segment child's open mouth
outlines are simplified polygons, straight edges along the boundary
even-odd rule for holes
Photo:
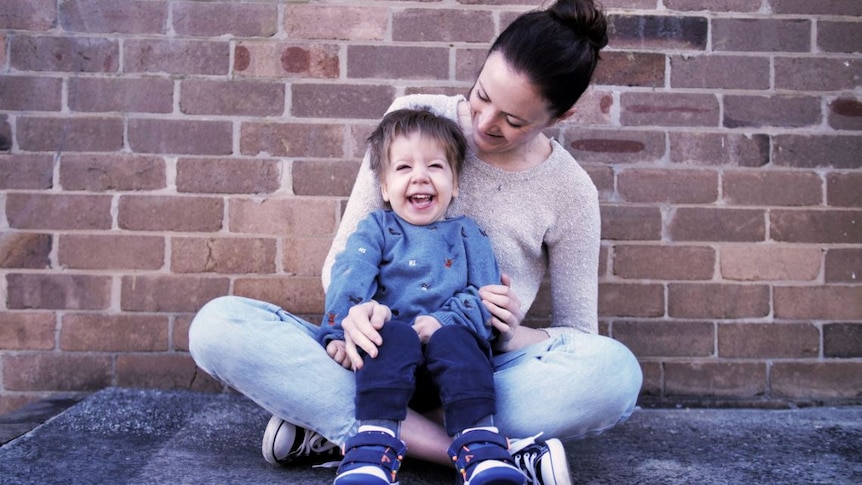
[[[427,194],[423,194],[419,195],[414,195],[407,198],[413,206],[417,208],[423,208],[429,206],[433,201],[434,196]]]

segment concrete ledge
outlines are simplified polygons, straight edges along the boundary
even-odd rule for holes
[[[335,474],[332,469],[274,468],[264,462],[260,453],[260,438],[269,415],[240,395],[109,388],[92,395],[29,432],[0,447],[0,482],[7,484],[103,484],[199,483],[203,484],[256,483],[330,484]],[[785,410],[717,409],[639,409],[628,422],[598,437],[565,443],[575,483],[608,484],[725,484],[862,483],[862,406]],[[451,485],[455,477],[451,470],[407,459],[400,478],[404,485]]]

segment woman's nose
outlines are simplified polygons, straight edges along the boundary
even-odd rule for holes
[[[492,110],[485,109],[475,113],[474,116],[478,117],[477,118],[477,129],[483,132],[490,133],[495,133],[495,116]]]

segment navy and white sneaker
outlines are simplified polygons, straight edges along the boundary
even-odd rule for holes
[[[476,429],[465,432],[454,440],[448,451],[459,474],[460,482],[464,485],[526,485],[526,476],[516,467],[512,456],[507,449],[509,445],[508,440],[497,432],[486,429]]]
[[[387,432],[379,431],[361,431],[349,439],[344,446],[344,456],[339,467],[333,485],[398,485],[397,474],[407,450],[405,443]]]
[[[269,463],[275,465],[310,464],[317,464],[338,459],[338,453],[339,449],[337,445],[327,440],[320,434],[292,424],[277,417],[273,416],[267,424],[262,441],[262,453],[265,460]]]
[[[529,438],[513,441],[509,449],[517,466],[527,477],[529,485],[571,485],[572,481],[564,447],[559,439],[554,438],[546,440],[538,439],[541,434]]]

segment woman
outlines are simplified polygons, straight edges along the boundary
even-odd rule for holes
[[[510,437],[521,438],[543,433],[547,441],[524,440],[511,450],[528,477],[546,484],[570,482],[559,438],[568,439],[600,433],[627,418],[633,410],[643,377],[633,354],[616,341],[597,335],[597,272],[600,237],[598,194],[587,174],[559,144],[541,132],[573,115],[574,104],[588,86],[602,47],[607,43],[605,18],[591,0],[559,0],[548,9],[523,14],[497,38],[468,97],[418,96],[399,98],[390,109],[426,104],[438,114],[459,120],[471,145],[461,180],[459,198],[454,201],[449,214],[472,216],[491,238],[504,277],[500,285],[482,287],[480,294],[498,332],[494,362],[498,407],[494,425]],[[202,308],[190,328],[190,351],[200,367],[240,391],[274,414],[264,436],[264,454],[269,462],[283,462],[328,451],[354,433],[354,376],[330,359],[313,338],[317,328],[268,303],[223,296]],[[323,270],[324,288],[329,284],[329,267],[360,219],[381,205],[379,186],[365,160]],[[445,451],[452,442],[436,416],[410,412],[401,432],[412,456],[438,463],[450,463]],[[358,359],[357,346],[373,357],[380,339],[376,331],[389,317],[387,308],[372,302],[355,306],[344,320],[347,348]],[[548,329],[536,329],[520,325],[546,273],[550,275],[554,320]]]

